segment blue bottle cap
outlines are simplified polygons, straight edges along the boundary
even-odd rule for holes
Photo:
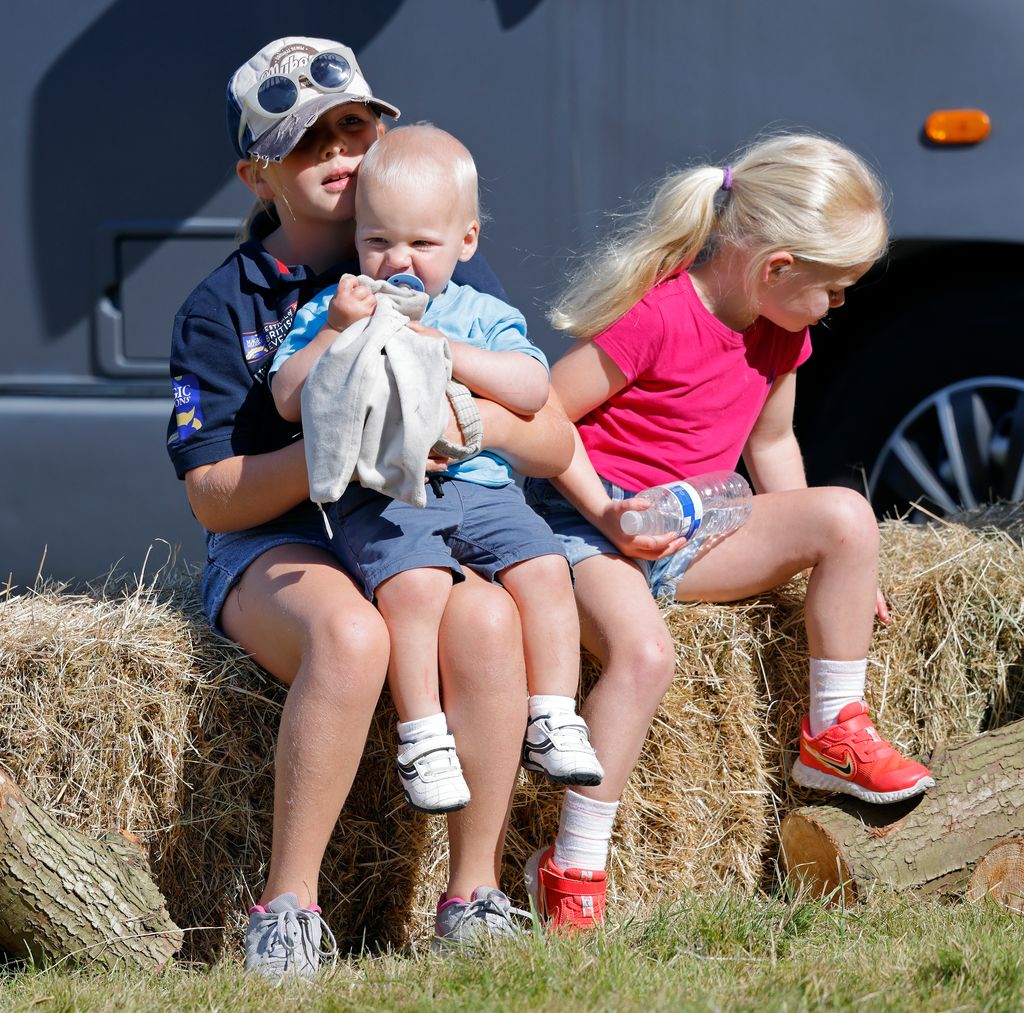
[[[415,291],[421,292],[425,291],[424,286],[420,279],[414,275],[405,273],[400,273],[392,276],[387,279],[387,283],[397,286],[406,287]]]

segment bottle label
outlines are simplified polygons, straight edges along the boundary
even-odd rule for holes
[[[703,504],[700,496],[693,486],[686,482],[676,482],[667,486],[680,503],[684,517],[684,525],[687,518],[690,522],[687,529],[680,532],[681,536],[689,540],[699,528],[703,517]]]

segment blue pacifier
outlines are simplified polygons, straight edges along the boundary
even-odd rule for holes
[[[401,287],[405,287],[415,291],[421,292],[425,291],[424,285],[420,279],[414,275],[406,273],[398,273],[386,279],[389,284]]]

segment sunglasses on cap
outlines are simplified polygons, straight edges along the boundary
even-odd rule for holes
[[[247,92],[243,99],[238,134],[238,146],[244,148],[243,137],[247,124],[249,110],[263,117],[277,119],[285,117],[300,104],[301,83],[302,79],[321,93],[328,94],[342,91],[351,83],[353,72],[350,62],[340,50],[327,50],[317,54],[292,71],[273,73],[259,81]]]

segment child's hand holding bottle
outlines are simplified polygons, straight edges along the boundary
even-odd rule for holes
[[[622,515],[630,511],[640,511],[649,509],[650,505],[645,502],[639,502],[635,499],[615,500],[609,498],[602,514],[597,520],[597,526],[622,554],[630,558],[657,560],[673,554],[683,548],[687,543],[687,539],[674,533],[654,535],[645,534],[629,535],[623,531],[621,523]]]

